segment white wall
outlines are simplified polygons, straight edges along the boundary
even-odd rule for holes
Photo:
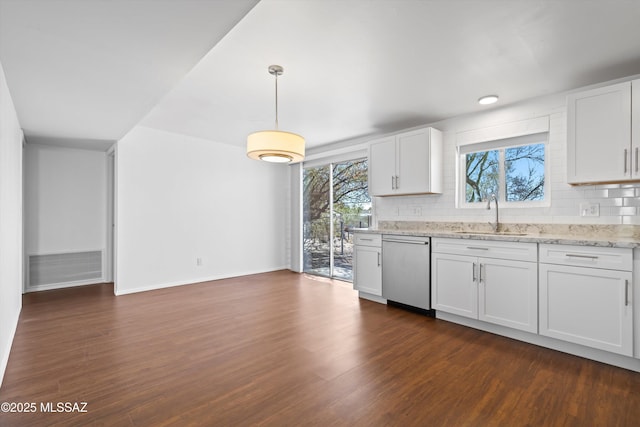
[[[107,154],[102,151],[87,150],[27,143],[25,151],[25,251],[27,255],[41,254],[52,254],[87,251],[105,250],[106,246],[107,185]]]
[[[566,183],[566,94],[557,94],[531,100],[512,106],[446,120],[431,125],[444,132],[444,176],[443,195],[429,195],[374,198],[376,221],[444,221],[483,222],[492,220],[494,213],[482,208],[455,208],[456,164],[456,133],[498,125],[510,123],[542,116],[549,116],[550,122],[549,143],[550,181],[551,203],[549,207],[527,208],[512,208],[500,207],[500,221],[506,223],[550,223],[573,224],[640,224],[637,208],[640,195],[640,184],[571,186]],[[580,204],[585,202],[600,203],[600,217],[580,217]],[[403,215],[403,212],[414,212],[413,207],[420,207],[421,215],[413,216]]]
[[[289,255],[287,260],[291,270],[297,272],[303,272],[303,266],[302,229],[302,200],[302,164],[298,163],[290,167],[291,192],[290,205],[291,205],[289,226],[287,251]]]
[[[288,167],[254,161],[247,158],[242,148],[138,126],[118,142],[116,153],[117,194],[116,213],[116,293],[121,294],[287,268],[286,242],[290,184]],[[197,265],[197,258],[202,258],[202,266]]]
[[[21,308],[23,265],[22,234],[22,146],[23,137],[16,113],[7,85],[3,69],[0,64],[0,385],[2,382]]]

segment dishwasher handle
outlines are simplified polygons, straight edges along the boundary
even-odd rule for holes
[[[407,240],[393,239],[383,238],[382,241],[384,242],[401,243],[408,244],[423,245],[427,245],[430,243],[427,241],[421,241]]]

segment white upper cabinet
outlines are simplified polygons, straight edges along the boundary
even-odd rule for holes
[[[369,146],[369,195],[374,196],[382,196],[412,194],[442,193],[442,133],[436,129],[430,128],[418,130],[399,134],[374,141]]]
[[[368,191],[371,196],[375,196],[393,194],[395,189],[396,165],[395,159],[396,155],[396,141],[395,136],[383,139],[372,142],[369,148],[368,181]]]
[[[621,182],[640,179],[639,151],[640,145],[640,79],[590,90],[569,95],[567,101],[567,181],[571,184],[610,182]],[[631,97],[635,89],[636,95]]]
[[[632,81],[632,89],[635,88],[632,94],[632,126],[631,130],[632,144],[632,152],[633,160],[632,177],[635,179],[640,179],[640,149],[639,151],[640,145],[640,79]]]

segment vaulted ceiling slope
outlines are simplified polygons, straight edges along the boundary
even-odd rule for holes
[[[87,146],[107,146],[120,138],[141,120],[159,101],[256,4],[258,0],[23,0],[0,0],[0,59],[18,116],[28,142],[71,144],[75,143]]]
[[[305,135],[309,147],[412,127],[484,109],[475,102],[482,95],[498,93],[501,101],[494,108],[531,98],[640,73],[640,0],[261,0],[254,8],[254,1],[188,0],[101,1],[97,0],[0,0],[0,57],[26,136],[99,139],[116,139],[136,124],[243,147],[250,132],[274,127],[274,83],[266,68],[273,63],[284,66],[284,74],[279,80],[279,120],[281,129]]]

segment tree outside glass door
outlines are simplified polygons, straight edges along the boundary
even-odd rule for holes
[[[368,193],[367,170],[367,159],[359,159],[310,168],[305,168],[303,178],[303,232],[304,272],[348,281],[352,281],[353,239],[353,228],[365,228],[370,225],[371,203]]]

